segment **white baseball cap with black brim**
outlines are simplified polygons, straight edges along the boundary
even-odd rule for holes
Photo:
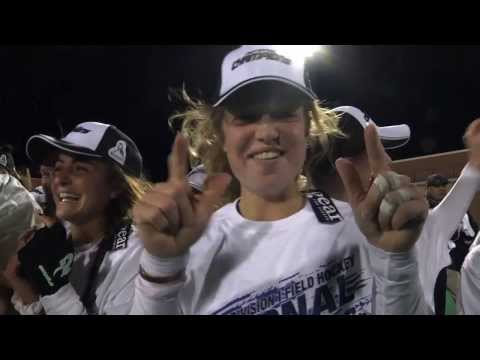
[[[227,54],[223,61],[221,69],[221,81],[219,93],[214,104],[215,107],[221,105],[230,97],[240,89],[244,88],[248,85],[260,82],[270,82],[286,84],[296,89],[310,99],[318,99],[313,91],[308,76],[305,60],[301,61],[292,61],[289,55],[280,50],[274,45],[244,45]]]
[[[207,172],[204,165],[200,164],[192,169],[186,176],[187,181],[190,186],[196,190],[200,192],[204,191],[203,190],[203,187],[207,177]]]
[[[341,114],[340,128],[347,129],[347,135],[349,135],[349,130],[354,126],[360,125],[362,130],[366,128],[369,123],[374,123],[376,126],[379,137],[385,149],[393,149],[401,147],[407,144],[410,139],[411,132],[409,126],[405,124],[394,125],[390,126],[377,126],[374,121],[365,113],[356,107],[350,106],[341,106],[331,110]],[[363,136],[360,137],[363,141]]]
[[[34,162],[41,164],[53,150],[61,151],[72,154],[93,158],[107,160],[117,165],[128,174],[134,176],[139,177],[142,173],[142,157],[134,141],[113,125],[97,122],[85,122],[78,125],[62,139],[58,139],[44,134],[35,135],[29,138],[26,145],[26,154]]]

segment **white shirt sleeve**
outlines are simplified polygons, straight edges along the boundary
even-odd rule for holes
[[[418,268],[414,250],[413,249],[407,252],[395,253],[387,252],[375,247],[370,244],[366,244],[370,260],[370,263],[375,281],[375,285],[374,313],[388,315],[426,314],[430,313],[419,281]]]
[[[51,295],[41,297],[40,302],[44,310],[47,315],[88,315],[87,311],[79,296],[71,284],[69,283],[61,288],[55,293]],[[132,308],[132,304],[134,300],[132,297],[134,291],[125,291],[118,294],[117,298],[108,299],[106,304],[102,305],[102,307],[99,311],[99,315],[126,315],[130,313]],[[133,286],[132,282],[136,280],[134,278],[125,282],[123,287],[126,289]]]
[[[78,295],[70,283],[61,288],[55,293],[51,295],[43,296],[40,298],[40,302],[42,305],[46,314],[49,315],[87,315],[87,312],[85,308]]]
[[[444,268],[451,264],[449,241],[461,223],[479,187],[480,181],[480,171],[467,164],[451,189],[439,205],[430,211],[420,237],[415,245],[417,251],[420,280],[425,293],[426,300],[433,312],[434,307],[434,289],[436,280],[440,271]]]
[[[133,305],[130,314],[135,315],[173,315],[182,313],[179,302],[178,295],[185,282],[184,276],[178,281],[162,284],[158,284],[147,281],[138,275],[135,281],[135,295]],[[187,259],[187,255],[172,259],[163,259],[150,255],[145,249],[140,259],[140,266],[150,275],[155,277],[170,276],[174,275],[185,269]]]
[[[430,216],[435,219],[432,224],[437,234],[447,241],[457,229],[462,222],[463,218],[467,212],[475,195],[479,188],[480,184],[480,171],[467,164],[451,189],[439,205],[432,210]]]
[[[472,315],[480,315],[480,246],[475,246],[466,257],[461,270],[461,278],[459,296],[457,303],[457,309],[459,314]],[[476,236],[478,240],[480,234]]]

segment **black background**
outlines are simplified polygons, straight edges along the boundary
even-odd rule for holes
[[[35,167],[29,163],[24,153],[25,141],[33,134],[44,133],[59,137],[61,127],[66,134],[75,124],[86,121],[101,121],[114,124],[134,139],[143,153],[146,167],[154,180],[165,180],[166,172],[165,162],[173,137],[167,123],[167,117],[180,108],[179,104],[168,100],[168,88],[179,88],[184,84],[189,94],[213,97],[218,86],[220,65],[224,55],[238,45],[193,45],[65,46],[0,46],[0,142],[8,142],[14,145],[17,165],[30,165],[35,176]],[[411,141],[405,148],[392,152],[392,159],[398,159],[454,150],[463,149],[462,135],[469,123],[480,115],[480,105],[478,99],[480,92],[480,46],[468,45],[328,45],[326,53],[321,53],[311,60],[311,80],[315,91],[327,106],[354,105],[365,111],[380,125],[408,123],[413,131]]]

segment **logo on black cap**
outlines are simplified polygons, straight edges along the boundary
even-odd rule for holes
[[[126,164],[125,163],[126,157],[126,142],[122,140],[118,140],[120,141],[117,141],[116,145],[108,150],[108,155],[113,159],[122,165]]]
[[[5,154],[2,154],[0,157],[0,165],[3,165],[1,166],[7,167],[7,158]]]

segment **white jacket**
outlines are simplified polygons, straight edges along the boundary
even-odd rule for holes
[[[36,214],[41,212],[41,208],[36,202],[28,190],[24,188],[22,184],[14,177],[8,174],[1,173],[0,176],[0,269],[4,269],[10,256],[15,253],[18,238],[26,231],[38,225]]]

